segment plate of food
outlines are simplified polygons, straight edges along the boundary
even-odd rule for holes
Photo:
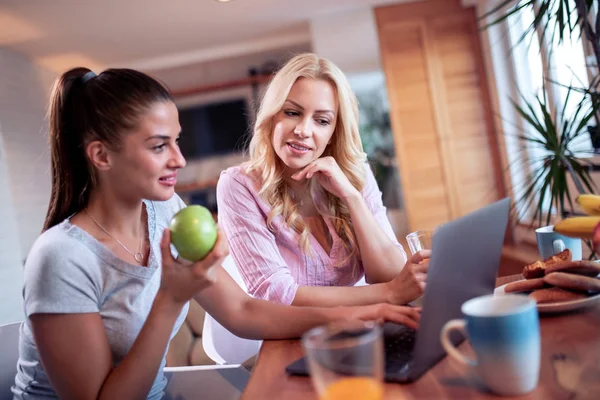
[[[571,261],[571,252],[567,249],[562,252],[545,260],[539,260],[524,267],[523,274],[524,279],[506,284],[495,289],[495,295],[502,295],[510,293],[517,294],[525,294],[537,301],[538,311],[546,313],[552,313],[570,311],[589,306],[600,302],[600,264],[593,261]]]

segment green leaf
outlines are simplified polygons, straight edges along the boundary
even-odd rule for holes
[[[522,9],[526,7],[532,7],[536,0],[529,0],[520,5],[516,4],[513,8],[510,9],[505,13],[483,26],[480,30],[484,30],[501,22],[507,19],[512,15],[516,14]],[[482,15],[479,19],[481,20],[486,19],[490,16],[496,13],[510,3],[516,0],[506,0],[490,11]]]
[[[516,101],[512,101],[513,105],[520,115],[532,126],[539,132],[542,134],[542,137],[546,137],[544,135],[545,131],[542,126],[532,106],[526,101],[524,97],[522,97],[527,107],[531,112],[531,114],[527,114],[527,112],[523,109],[521,107]]]
[[[511,3],[513,3],[518,0],[504,0],[496,6],[489,11],[480,16],[479,19],[484,19],[496,13]],[[533,1],[529,1],[530,3]]]

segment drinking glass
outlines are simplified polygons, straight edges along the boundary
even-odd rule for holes
[[[433,235],[434,231],[430,230],[418,230],[407,235],[406,238],[411,254],[413,255],[421,250],[432,250],[432,243]]]
[[[418,230],[407,235],[406,239],[412,256],[416,253],[421,250],[431,250],[434,231],[432,230]],[[414,300],[410,304],[414,306],[422,307],[423,303],[423,296],[421,296]]]
[[[320,400],[383,400],[384,353],[381,327],[374,322],[350,321],[340,322],[314,328],[303,335],[302,342],[313,384],[316,390]]]

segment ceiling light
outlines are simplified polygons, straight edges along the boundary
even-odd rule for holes
[[[215,0],[218,2],[222,3],[226,3],[231,1],[233,0]]]

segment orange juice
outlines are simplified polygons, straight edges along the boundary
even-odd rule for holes
[[[364,377],[354,377],[352,378],[345,378],[335,382],[328,387],[321,397],[321,400],[383,400],[383,387],[381,383],[372,378]]]

